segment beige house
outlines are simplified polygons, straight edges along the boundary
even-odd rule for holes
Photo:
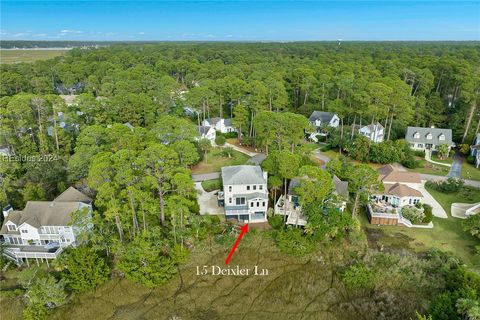
[[[4,221],[0,230],[0,234],[6,247],[4,251],[5,256],[19,264],[23,263],[24,259],[28,264],[28,258],[32,258],[41,261],[50,259],[54,259],[62,252],[65,247],[78,245],[76,236],[82,231],[78,226],[72,224],[72,213],[79,210],[85,209],[91,212],[92,208],[92,199],[72,187],[70,187],[55,199],[52,201],[28,201],[23,210],[14,210],[10,205],[3,209]]]

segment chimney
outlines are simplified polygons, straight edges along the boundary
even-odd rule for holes
[[[3,207],[2,211],[4,218],[7,218],[10,212],[13,211],[13,208],[10,204],[8,205],[4,208]]]

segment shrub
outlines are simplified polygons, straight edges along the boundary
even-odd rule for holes
[[[226,139],[236,138],[238,137],[238,133],[236,132],[230,132],[222,134]]]
[[[419,166],[419,161],[415,160],[416,159],[412,156],[409,156],[401,162],[402,165],[407,168],[411,169],[418,168]]]
[[[357,264],[349,267],[346,271],[341,274],[341,279],[346,288],[351,290],[366,289],[372,289],[374,286],[374,273],[368,269],[365,265],[361,264]]]
[[[222,135],[217,135],[215,139],[215,143],[220,146],[223,146],[225,144],[226,140],[226,138]]]
[[[271,225],[273,229],[278,230],[282,229],[282,228],[284,225],[284,217],[280,215],[275,215],[268,218],[269,225],[270,224]]]
[[[401,213],[403,217],[409,220],[414,224],[417,224],[424,221],[425,215],[423,211],[415,207],[411,206],[405,206],[401,208]]]
[[[285,253],[297,256],[303,256],[314,251],[315,249],[315,243],[311,239],[311,238],[305,235],[303,229],[291,228],[287,229],[289,230],[281,231],[277,231],[275,238],[277,244],[280,250]]]
[[[424,158],[425,156],[425,152],[422,150],[417,150],[413,151],[413,154],[416,156]]]
[[[464,155],[468,155],[470,151],[470,145],[468,144],[460,144],[458,150],[459,148],[460,153]]]
[[[460,179],[452,178],[448,178],[447,180],[427,181],[425,185],[428,187],[440,192],[447,193],[452,193],[457,192],[462,189],[464,185],[464,181]]]
[[[424,214],[425,216],[423,220],[422,219],[422,223],[430,223],[433,219],[433,217],[432,206],[431,206],[427,204],[423,204]]]
[[[222,189],[222,184],[220,179],[216,179],[212,180],[206,180],[201,182],[202,187],[206,192],[210,192],[216,190]]]
[[[58,269],[61,269],[61,277],[66,280],[66,284],[69,289],[75,292],[82,292],[90,290],[107,281],[110,270],[104,259],[92,248],[85,246],[80,246],[76,248],[70,248],[55,262]]]
[[[320,151],[324,152],[328,151],[332,149],[332,146],[328,144],[320,148]]]
[[[475,157],[470,155],[470,156],[467,157],[467,163],[471,164],[475,164]]]

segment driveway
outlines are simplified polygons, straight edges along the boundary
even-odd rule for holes
[[[314,156],[315,157],[325,163],[324,164],[322,167],[323,168],[325,168],[327,163],[332,160],[331,159],[331,158],[327,156],[320,151],[320,149],[315,149],[313,154]]]
[[[199,204],[200,210],[200,215],[223,215],[224,213],[223,207],[219,207],[217,203],[217,197],[215,194],[218,190],[210,192],[206,192],[202,187],[200,182],[195,182],[195,188],[197,191],[197,200]]]
[[[259,154],[258,152],[253,152],[235,145],[231,144],[227,142],[224,146],[227,147],[231,147],[235,150],[239,152],[243,153],[251,157],[253,157]]]
[[[192,174],[192,177],[195,182],[199,182],[207,180],[211,180],[220,178],[220,172],[211,172],[213,173],[196,174]]]
[[[458,154],[453,155],[453,159],[449,174],[448,173],[448,177],[459,178],[461,177],[461,173],[462,159]]]
[[[425,180],[424,182],[423,180],[421,185],[417,184],[407,184],[408,186],[417,190],[421,192],[423,196],[422,202],[432,206],[432,212],[434,216],[441,218],[448,218],[448,217],[447,213],[434,197],[425,189],[424,184]]]

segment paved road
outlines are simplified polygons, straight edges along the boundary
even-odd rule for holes
[[[220,178],[220,172],[211,172],[213,173],[197,174],[192,174],[192,177],[195,182],[199,182],[207,180],[211,180],[215,179]]]
[[[453,157],[453,160],[448,177],[459,178],[461,178],[461,174],[462,158],[457,154],[456,153]]]
[[[448,176],[442,176],[426,174],[420,174],[422,180],[430,181],[437,180],[445,180],[449,178]],[[472,186],[478,188],[480,188],[480,181],[472,180],[468,180],[464,179],[465,185]]]

